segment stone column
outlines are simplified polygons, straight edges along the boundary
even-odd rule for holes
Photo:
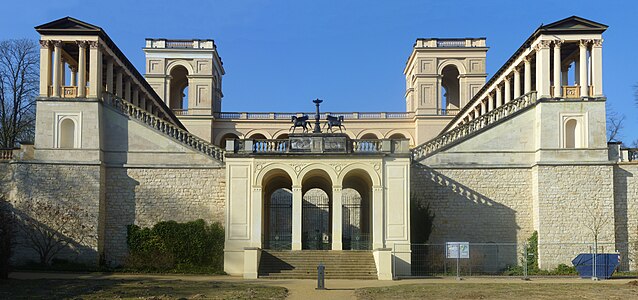
[[[480,108],[480,114],[482,115],[486,114],[487,110],[486,104],[485,101],[481,101]]]
[[[342,250],[342,229],[343,225],[342,206],[342,187],[335,185],[332,189],[332,250]]]
[[[509,77],[505,77],[504,82],[504,96],[503,103],[506,104],[510,102],[511,100],[511,85]]]
[[[292,206],[292,250],[301,250],[302,246],[302,240],[301,242],[302,234],[302,207],[303,203],[302,186],[293,186],[292,189],[293,193]]]
[[[77,88],[77,74],[78,70],[77,66],[71,66],[69,67],[71,72],[70,85],[72,86],[76,86]]]
[[[526,94],[530,92],[531,92],[531,63],[529,58],[525,57],[524,60],[524,93]]]
[[[478,118],[479,116],[479,111],[478,107],[475,107],[474,110],[474,119]]]
[[[116,84],[115,88],[116,96],[120,98],[124,97],[123,96],[123,77],[122,70],[118,70],[116,73]]]
[[[61,60],[60,74],[60,78],[61,86],[62,87],[66,86],[66,64],[67,66],[66,61],[63,57]]]
[[[518,66],[514,68],[514,99],[516,99],[521,96],[521,91],[520,86],[521,88],[520,79],[520,66],[519,68]]]
[[[496,94],[496,107],[499,107],[503,105],[502,95],[502,91],[500,86],[497,86],[495,90]]]
[[[82,97],[82,98],[86,97],[86,75],[87,71],[86,66],[86,55],[87,41],[78,41],[78,52],[79,50],[78,59],[78,97]]]
[[[262,238],[262,211],[263,207],[262,202],[262,190],[261,186],[253,186],[252,189],[252,201],[253,199],[251,216],[252,220],[252,226],[251,239],[250,243],[251,247],[257,247],[261,248]]]
[[[142,95],[140,97],[139,103],[139,107],[145,110],[146,110],[146,96],[143,92]]]
[[[587,48],[588,40],[580,40],[579,47],[579,79],[578,83],[580,87],[580,97],[584,97],[588,96],[587,71]]]
[[[492,93],[488,94],[487,98],[488,104],[488,111],[492,111],[495,107],[494,106],[494,100],[491,94]]]
[[[603,94],[602,56],[602,47],[603,39],[597,39],[593,41],[591,52],[592,66],[592,75],[593,95],[590,96],[602,96]]]
[[[562,41],[556,40],[554,42],[553,69],[553,82],[554,86],[553,97],[562,97],[562,87],[561,89],[562,80],[560,80],[561,76],[561,47]]]
[[[136,106],[139,106],[139,91],[136,87],[134,90],[133,88],[132,98],[131,102]]]
[[[102,96],[102,50],[101,52],[99,41],[89,41],[90,47],[90,64],[89,83],[90,85],[88,97],[94,98],[98,98]]]
[[[53,41],[54,47],[53,71],[52,97],[60,97],[60,73],[61,61],[62,41]]]
[[[383,190],[383,186],[373,186],[372,201],[372,208],[373,212],[372,221],[372,248],[375,249],[384,248],[384,213]]]
[[[106,71],[106,92],[113,94],[114,92],[114,86],[113,88],[114,80],[114,73],[113,75],[114,69],[114,64],[113,59],[109,59],[107,60]]]
[[[52,67],[51,56],[52,52],[51,47],[51,42],[48,40],[40,40],[39,42],[41,47],[40,50],[40,78],[39,93],[41,97],[49,97],[49,87],[52,83]]]
[[[129,79],[127,79],[124,84],[124,99],[127,101],[132,102],[131,93],[131,80]]]
[[[536,90],[538,93],[538,98],[545,98],[550,97],[550,69],[549,71],[550,63],[550,50],[549,46],[552,41],[542,40],[535,46],[536,54]]]

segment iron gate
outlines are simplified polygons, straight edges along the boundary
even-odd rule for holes
[[[291,250],[292,235],[292,195],[289,191],[278,193],[279,190],[272,193],[271,200],[267,203],[266,210],[268,213],[268,232],[264,242],[264,249],[283,250]]]
[[[369,235],[364,229],[362,214],[363,213],[361,196],[357,195],[348,195],[342,198],[342,214],[343,218],[342,222],[343,246],[343,250],[371,250],[371,245]]]
[[[302,210],[303,227],[302,236],[302,249],[315,250],[327,250],[331,249],[331,233],[330,222],[331,216],[330,201],[327,195],[324,193],[321,195],[304,195]]]

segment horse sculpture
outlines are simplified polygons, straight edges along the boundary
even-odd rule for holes
[[[308,122],[307,122],[309,118],[308,115],[305,115],[301,117],[294,116],[293,115],[291,119],[293,124],[289,130],[292,129],[293,134],[294,132],[297,127],[301,127],[303,128],[303,132],[306,133],[308,130]]]
[[[341,123],[344,121],[344,116],[337,116],[327,115],[326,118],[327,122],[324,125],[324,129],[326,125],[331,132],[335,132],[334,131],[333,127],[338,127],[340,131],[341,132],[342,132],[342,128],[345,129],[347,128]]]

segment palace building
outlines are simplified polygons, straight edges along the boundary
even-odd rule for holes
[[[286,112],[274,106],[271,112],[224,112],[223,77],[226,71],[214,40],[147,39],[143,50],[146,56],[144,75],[140,73],[102,28],[68,17],[35,27],[40,36],[40,94],[37,100],[35,145],[4,152],[0,168],[5,177],[4,193],[17,210],[32,200],[82,206],[87,212],[80,220],[90,232],[63,255],[84,263],[118,265],[127,258],[127,225],[151,226],[163,220],[188,221],[198,219],[223,223],[226,232],[224,261],[226,273],[252,278],[280,272],[273,260],[296,262],[317,259],[343,261],[347,276],[387,279],[411,275],[411,209],[420,201],[428,204],[436,216],[429,243],[458,242],[523,244],[534,232],[538,232],[538,260],[541,268],[552,268],[561,263],[568,263],[578,252],[565,251],[568,243],[586,243],[595,240],[588,226],[595,215],[607,221],[598,228],[597,241],[611,244],[633,271],[637,268],[631,243],[638,242],[638,169],[618,144],[607,144],[602,52],[605,25],[575,16],[538,27],[487,81],[486,60],[488,49],[485,38],[417,38],[405,66],[405,112],[323,112],[318,102],[314,112]],[[514,249],[500,256],[496,269],[518,264],[521,253]],[[31,252],[21,250],[16,260],[30,260]],[[348,257],[362,268],[351,268]]]

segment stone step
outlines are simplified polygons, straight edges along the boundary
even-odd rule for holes
[[[261,257],[259,269],[259,277],[266,278],[291,279],[295,278],[316,279],[317,275],[317,266],[321,263],[326,267],[326,271],[325,275],[327,279],[377,279],[377,272],[373,256],[370,251],[342,251],[320,250],[284,251],[276,251],[264,250]]]

